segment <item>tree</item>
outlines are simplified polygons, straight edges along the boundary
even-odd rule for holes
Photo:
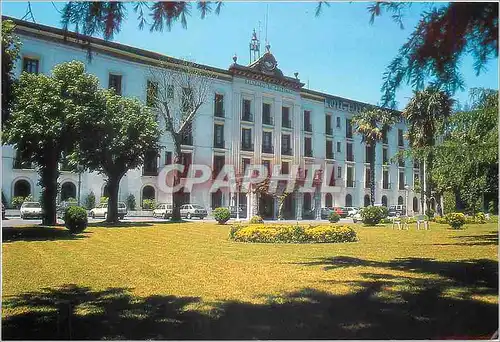
[[[2,128],[7,120],[11,109],[13,88],[15,82],[13,72],[14,64],[19,57],[19,53],[21,44],[20,40],[14,35],[14,23],[10,20],[3,20],[2,23],[2,75]]]
[[[399,120],[399,115],[395,112],[379,108],[369,108],[355,115],[352,119],[356,132],[361,135],[363,141],[370,149],[369,159],[370,167],[370,201],[372,206],[375,204],[375,168],[376,146],[377,142],[381,141],[391,126]]]
[[[465,209],[470,212],[476,212],[485,194],[491,194],[492,201],[498,198],[498,91],[487,89],[471,89],[471,108],[466,111],[460,111],[453,113],[441,132],[443,136],[443,142],[434,148],[435,159],[432,176],[439,191],[453,191],[459,200],[458,204],[463,201],[466,205]]]
[[[459,69],[461,60],[464,55],[471,54],[474,60],[474,67],[477,75],[484,71],[486,63],[492,58],[498,58],[498,2],[451,2],[444,5],[440,4],[423,13],[417,26],[404,45],[399,49],[398,53],[388,66],[384,74],[384,81],[382,87],[382,106],[395,108],[396,104],[395,99],[396,90],[405,82],[412,85],[417,90],[421,90],[425,87],[426,81],[430,81],[430,86],[445,90],[451,94],[459,89],[463,89],[464,81]],[[402,26],[403,10],[408,7],[410,3],[378,2],[369,7],[372,23],[376,16],[380,15],[384,9],[392,13],[393,18]]]
[[[415,91],[413,96],[403,111],[403,117],[408,121],[408,134],[409,144],[415,157],[425,163],[420,168],[420,178],[423,182],[424,186],[424,190],[421,194],[421,205],[424,209],[424,202],[426,202],[427,211],[430,207],[431,185],[432,179],[429,175],[432,168],[432,164],[433,156],[432,149],[435,145],[440,125],[443,125],[444,121],[450,115],[453,102],[448,94],[435,88],[429,87],[422,91]],[[424,192],[427,199],[427,201],[424,200]]]
[[[56,222],[56,215],[57,179],[59,175],[58,164],[62,155],[70,151],[74,145],[77,135],[72,127],[77,117],[88,110],[85,106],[93,101],[98,88],[98,79],[94,76],[85,74],[83,64],[78,62],[71,62],[58,65],[53,68],[51,75],[23,73],[14,89],[14,99],[11,116],[5,127],[5,144],[12,144],[20,153],[22,157],[28,159],[37,165],[42,189],[42,204],[44,211],[43,224],[53,226]]]
[[[76,124],[79,137],[71,159],[77,161],[91,171],[97,171],[107,177],[107,185],[109,190],[108,209],[106,221],[110,223],[118,222],[118,193],[120,181],[127,171],[143,164],[146,151],[158,148],[159,131],[155,116],[150,110],[136,99],[125,98],[116,94],[113,90],[101,89],[96,100],[88,105],[90,109],[84,115],[80,115]]]
[[[150,79],[148,85],[148,103],[159,115],[165,131],[172,139],[174,146],[174,164],[183,164],[181,149],[181,145],[186,144],[192,144],[192,137],[193,121],[200,108],[207,100],[211,92],[212,79],[217,78],[217,76],[200,65],[191,62],[183,61],[176,70],[170,68],[165,64],[161,62],[160,67],[150,69]],[[180,220],[180,213],[179,208],[182,203],[181,189],[172,193],[174,207],[172,216],[172,220]],[[175,187],[181,183],[181,174],[175,171],[173,179],[173,186]]]

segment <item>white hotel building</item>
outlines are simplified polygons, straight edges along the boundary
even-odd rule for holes
[[[241,169],[248,164],[281,165],[284,171],[294,165],[321,164],[334,166],[334,178],[329,181],[340,189],[333,193],[297,193],[287,199],[284,210],[289,217],[300,219],[304,211],[325,206],[366,206],[369,202],[368,176],[370,171],[365,146],[350,124],[351,117],[368,104],[303,88],[298,78],[284,76],[278,67],[273,55],[269,51],[251,65],[240,65],[237,59],[226,69],[203,66],[214,74],[212,93],[194,118],[192,135],[186,137],[182,150],[186,163],[210,165],[217,168],[229,163]],[[84,42],[75,34],[51,27],[15,20],[22,45],[15,71],[17,76],[24,70],[30,72],[49,73],[54,66],[66,61],[77,60],[86,63],[86,70],[98,77],[103,87],[115,86],[122,95],[146,101],[149,68],[160,60],[174,66],[179,60],[152,52],[91,37]],[[413,192],[414,182],[419,167],[409,160],[393,163],[389,159],[408,145],[403,136],[407,126],[399,122],[387,133],[385,141],[376,145],[376,203],[387,205],[408,203],[409,211],[419,211],[418,195]],[[124,202],[129,194],[134,194],[138,207],[146,197],[159,202],[170,202],[172,197],[159,190],[157,176],[160,168],[172,161],[173,144],[169,136],[164,134],[161,139],[162,150],[149,153],[144,166],[128,172],[120,182],[119,199]],[[9,204],[13,197],[31,194],[37,201],[41,195],[37,171],[18,158],[13,146],[2,146],[2,191]],[[212,194],[205,190],[198,191],[194,188],[192,193],[186,193],[186,202],[202,204],[209,210],[216,207],[234,205],[236,196],[228,191]],[[98,199],[106,193],[105,178],[97,173],[85,172],[81,176],[81,202],[92,191]],[[241,193],[239,202],[256,210],[258,202],[259,212],[266,217],[277,217],[277,200]],[[68,171],[61,165],[59,200],[77,196],[79,174],[73,171]],[[91,45],[92,59],[87,58],[87,43]]]

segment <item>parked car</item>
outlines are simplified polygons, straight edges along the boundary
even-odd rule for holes
[[[20,214],[22,219],[29,218],[42,218],[43,212],[42,208],[39,202],[24,202],[21,206],[20,210]]]
[[[354,215],[359,211],[359,207],[346,207],[346,209],[348,213],[348,217],[352,217]]]
[[[6,217],[6,211],[5,206],[2,202],[2,219],[4,219],[5,221]]]
[[[93,218],[99,217],[103,217],[106,218],[108,210],[108,203],[104,203],[96,207],[91,210],[90,211],[89,215]],[[127,214],[127,208],[125,203],[123,202],[118,202],[118,213],[119,219],[123,219]]]
[[[158,205],[154,211],[153,209],[153,217],[155,217],[167,219],[172,217],[173,211],[173,206],[172,204],[162,203]]]
[[[240,205],[239,208],[239,217],[242,218],[246,218],[247,214],[247,209],[246,205]],[[236,206],[231,206],[229,207],[231,218],[235,218],[237,217],[236,212]]]
[[[193,217],[197,217],[201,219],[205,218],[208,214],[206,209],[201,206],[197,204],[185,204],[180,206],[180,213],[181,217],[186,217],[184,218],[190,219]]]
[[[71,206],[77,206],[77,202],[69,201],[63,201],[57,206],[56,211],[57,218],[63,218],[64,216],[64,214],[67,208]]]
[[[361,212],[361,210],[358,210],[358,212],[352,216],[353,222],[356,223],[359,221],[360,222],[362,221]]]
[[[406,215],[406,206],[404,205],[391,205],[389,208],[388,212],[388,216],[391,217],[397,216]]]
[[[331,209],[336,212],[341,218],[346,218],[348,216],[348,212],[346,208],[344,207],[335,207]]]
[[[333,211],[333,210],[327,207],[322,207],[321,210],[321,219],[329,219],[330,215]]]

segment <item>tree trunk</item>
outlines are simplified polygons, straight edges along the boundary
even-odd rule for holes
[[[172,198],[173,208],[171,220],[174,221],[181,221],[180,210],[180,206],[185,203],[182,203],[182,193],[180,189],[172,193]],[[174,141],[176,152],[174,159],[174,164],[181,164],[181,149],[179,137],[175,138],[174,136]],[[180,184],[181,176],[178,171],[174,171],[173,186],[174,188]]]
[[[375,202],[375,144],[373,143],[370,145],[371,147],[370,164],[370,200],[371,206],[374,206]]]
[[[426,185],[425,178],[424,168],[425,162],[420,164],[419,172],[420,184],[420,210],[420,214],[424,214],[425,212],[425,190],[424,186]]]
[[[42,224],[50,226],[56,225],[57,222],[56,215],[57,181],[58,175],[59,177],[57,152],[53,151],[47,151],[46,165],[41,170],[41,181],[40,183],[42,187],[42,201],[43,215]]]
[[[425,169],[426,175],[426,190],[425,188],[426,194],[426,210],[430,210],[431,208],[431,183],[430,170],[432,169],[432,165],[433,157],[431,152],[427,157],[426,170]]]
[[[118,211],[118,197],[119,183],[122,177],[123,176],[108,175],[108,181],[107,183],[109,192],[108,205],[108,210],[107,215],[106,222],[111,223],[115,223],[119,222]]]

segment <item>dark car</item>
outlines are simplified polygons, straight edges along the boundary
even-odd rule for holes
[[[247,209],[246,205],[240,205],[239,208],[239,217],[242,218],[246,218],[247,214]],[[232,218],[236,218],[237,216],[236,206],[231,206],[229,207],[230,213],[230,217]]]
[[[71,206],[77,206],[77,202],[69,201],[63,201],[57,206],[56,211],[57,218],[64,218],[64,214],[67,208]]]
[[[309,210],[304,210],[302,216],[303,219],[316,219],[316,211],[315,209],[311,209]],[[333,212],[330,208],[324,207],[322,207],[320,212],[321,218],[322,219],[329,219],[330,214]]]
[[[341,218],[346,218],[348,215],[348,210],[344,207],[335,207],[331,209],[338,214]]]
[[[333,211],[332,209],[326,207],[322,207],[324,208],[321,208],[321,219],[329,219],[330,216]]]

